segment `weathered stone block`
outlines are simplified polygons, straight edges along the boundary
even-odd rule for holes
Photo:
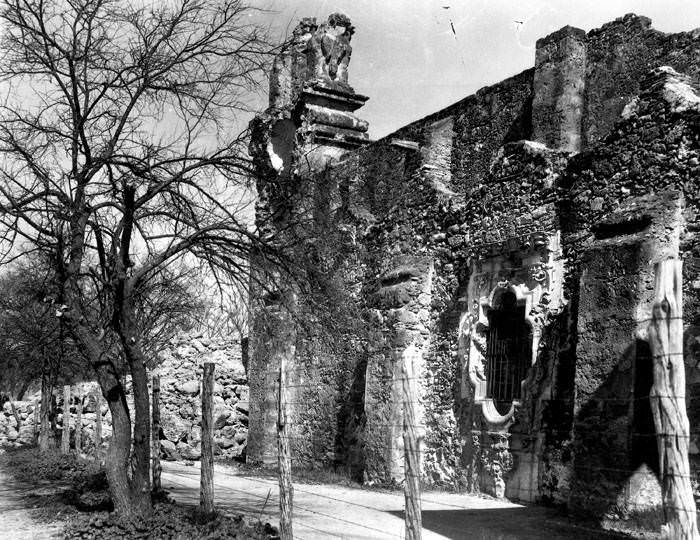
[[[193,396],[197,395],[199,392],[200,386],[197,381],[188,381],[184,382],[179,382],[176,386],[177,391],[181,393]]]

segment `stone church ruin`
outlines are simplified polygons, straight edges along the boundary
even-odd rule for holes
[[[402,418],[408,405],[419,423],[421,472],[425,482],[525,501],[560,503],[601,516],[613,508],[639,512],[660,505],[659,466],[649,394],[653,378],[647,331],[653,302],[655,263],[670,258],[683,259],[684,342],[692,472],[697,486],[700,463],[700,117],[700,31],[666,34],[653,29],[648,18],[630,14],[589,32],[567,26],[537,42],[534,67],[491,86],[379,140],[370,141],[359,110],[368,98],[352,89],[348,75],[354,28],[347,17],[335,14],[323,23],[303,18],[271,72],[269,108],[253,121],[251,150],[259,170],[257,217],[275,239],[293,239],[299,256],[325,276],[317,292],[331,295],[334,335],[279,315],[280,300],[291,292],[255,289],[249,360],[250,407],[247,460],[272,464],[276,456],[277,384],[280,357],[286,355],[292,454],[298,464],[341,468],[367,484],[403,481]],[[417,400],[401,402],[401,383],[409,380]]]

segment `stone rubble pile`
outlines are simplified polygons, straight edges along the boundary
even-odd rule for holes
[[[215,454],[228,459],[245,459],[247,443],[249,400],[249,389],[238,340],[213,340],[200,336],[181,336],[173,341],[171,349],[162,355],[163,362],[158,368],[161,384],[160,404],[161,416],[161,458],[169,460],[199,460],[201,453],[201,384],[203,362],[216,362],[213,413],[214,426]],[[13,401],[17,418],[10,402],[4,403],[0,417],[0,447],[16,447],[35,444],[34,413],[38,414],[40,392],[27,396],[26,401]],[[87,452],[94,450],[98,384],[94,382],[72,384],[70,410],[71,448],[74,447],[78,397],[83,395],[82,424],[82,451]],[[56,405],[56,431],[54,435],[57,446],[60,445],[64,408],[62,387],[55,389]],[[103,446],[111,435],[111,416],[106,402],[102,400],[102,426]],[[129,408],[133,412],[133,399],[127,382]]]
[[[12,406],[10,402],[6,402],[2,408],[2,414],[0,414],[0,446],[5,446],[9,447],[26,445],[32,443],[34,438],[33,423],[34,423],[35,405],[32,401],[15,401],[14,404],[15,411],[12,410]],[[20,420],[20,425],[17,424],[17,416]]]
[[[176,459],[195,460],[201,457],[201,381],[204,362],[216,362],[213,413],[214,426],[215,452],[225,458],[245,459],[248,425],[249,393],[246,373],[242,362],[239,342],[235,340],[226,341],[209,339],[201,336],[188,337],[177,340],[166,356],[159,370],[161,378],[161,444],[162,454],[165,459]]]

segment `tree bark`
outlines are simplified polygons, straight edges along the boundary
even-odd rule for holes
[[[161,473],[162,469],[160,461],[160,378],[156,373],[152,378],[152,435],[151,439],[152,447],[152,491],[159,494],[162,490],[161,483]]]
[[[77,398],[76,420],[75,429],[75,448],[76,454],[80,454],[82,449],[82,420],[83,398],[82,392],[79,388]]]
[[[649,332],[649,342],[653,357],[654,382],[649,395],[656,429],[662,482],[662,495],[664,511],[670,535],[674,540],[696,540],[698,536],[696,508],[693,496],[688,455],[689,445],[689,423],[686,410],[685,395],[685,368],[683,352],[682,275],[682,262],[678,260],[665,260],[655,266],[655,296]]]
[[[420,540],[422,536],[422,521],[420,491],[420,449],[416,430],[415,407],[417,400],[412,383],[413,375],[414,345],[403,351],[401,371],[402,379],[403,423],[404,465],[405,527],[405,540]]]
[[[71,392],[70,385],[64,385],[63,414],[62,432],[61,449],[61,454],[68,454],[70,449],[70,406]]]
[[[131,487],[140,510],[150,514],[151,510],[150,455],[151,451],[150,400],[150,391],[148,387],[148,376],[144,361],[139,352],[139,359],[131,362],[132,385],[134,400],[134,415],[132,449],[131,464],[132,470]]]
[[[210,362],[204,363],[202,386],[202,406],[201,429],[201,468],[200,491],[200,514],[207,519],[211,519],[214,514],[214,502],[213,439],[213,406],[214,376],[215,364]]]
[[[96,408],[95,431],[95,456],[99,459],[101,454],[102,440],[102,394],[100,389],[96,394]]]
[[[151,462],[151,419],[149,381],[145,357],[140,346],[140,331],[137,326],[133,300],[133,284],[127,276],[127,270],[131,263],[129,259],[129,249],[133,220],[135,188],[127,185],[124,195],[125,214],[115,279],[114,308],[112,324],[121,342],[123,353],[130,370],[134,403],[133,437],[130,437],[132,426],[128,408],[119,411],[125,424],[120,432],[114,431],[113,443],[110,448],[120,446],[118,453],[120,466],[131,471],[131,475],[126,477],[130,503],[115,510],[121,515],[140,519],[148,516],[152,513],[150,468]],[[116,419],[112,410],[114,425]]]
[[[280,540],[293,540],[293,491],[288,422],[288,393],[287,372],[295,354],[295,339],[294,322],[282,306],[277,320],[274,339],[278,342],[273,344],[273,354],[278,357],[279,369],[278,410],[278,466],[280,497]]]
[[[150,481],[149,474],[150,452],[150,418],[149,395],[146,370],[131,369],[137,425],[141,420],[141,429],[135,428],[132,444],[132,425],[125,390],[115,365],[102,350],[102,345],[90,329],[76,323],[71,329],[96,372],[98,381],[112,417],[112,437],[105,458],[105,470],[115,511],[125,521],[135,523],[149,517],[151,513]],[[143,421],[144,409],[147,432],[143,432]]]

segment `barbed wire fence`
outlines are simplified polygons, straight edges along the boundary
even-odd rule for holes
[[[417,375],[407,368],[408,362],[394,373],[373,376],[374,383],[400,386],[400,403],[392,404],[404,411],[401,422],[372,422],[372,429],[402,433],[403,448],[374,441],[373,447],[390,455],[398,451],[403,454],[404,513],[405,529],[392,531],[381,530],[361,518],[362,513],[375,510],[372,506],[342,497],[325,494],[299,483],[294,485],[295,491],[321,501],[318,505],[298,501],[293,505],[298,515],[311,515],[323,520],[364,531],[371,538],[391,538],[420,539],[423,530],[421,519],[423,505],[438,505],[456,510],[466,510],[465,505],[449,503],[421,490],[421,482],[426,479],[421,473],[421,463],[425,461],[426,454],[437,450],[420,441],[418,434],[427,427],[413,412],[426,401],[417,397],[417,385],[426,383],[425,376]],[[318,391],[319,382],[312,380],[302,381],[310,366],[285,366],[284,370],[276,369],[261,373],[267,378],[277,379],[279,400],[278,407],[278,448],[295,449],[309,443],[308,437],[295,434],[293,420],[287,413],[304,407],[308,404],[297,397]],[[613,453],[600,460],[574,458],[568,466],[574,479],[609,478],[619,479],[619,489],[636,472],[624,460],[629,449],[622,444],[619,457]],[[695,503],[687,504],[687,499],[667,497],[668,483],[697,483],[698,477],[688,466],[672,469],[664,468],[669,462],[655,463],[648,463],[662,490],[663,510],[668,519],[669,514],[696,516]],[[602,396],[598,395],[582,396],[578,403],[595,407],[632,407],[634,403],[670,400],[685,405],[685,386],[665,389],[657,385],[649,395],[636,395],[631,391],[626,395]],[[647,438],[647,444],[660,444],[661,450],[670,443],[686,448],[700,436],[700,431],[659,425],[652,433],[636,434]],[[573,496],[589,506],[615,508],[623,493],[584,490]],[[229,486],[217,486],[217,493],[247,494],[261,503],[260,516],[264,513],[273,485],[271,481],[251,476],[245,478],[268,490],[267,495],[251,493]],[[294,539],[321,533],[330,538],[342,536],[302,520],[295,520]],[[370,409],[375,406],[386,406],[388,401],[363,395],[343,400],[344,404],[358,405]],[[547,425],[547,433],[563,440],[575,442],[577,436],[574,419],[571,427],[561,429]],[[529,438],[534,434],[517,422],[506,434],[511,438]],[[623,501],[629,513],[650,511],[650,504],[627,499]],[[682,350],[666,350],[663,355],[667,361],[684,367],[684,355]],[[339,515],[322,507],[330,503],[337,503],[359,512]],[[528,494],[527,500],[535,500],[539,494],[539,487],[536,483],[520,486],[520,492]],[[546,400],[551,407],[574,407],[573,398],[551,398]],[[441,523],[439,528],[457,536],[466,531],[447,523]],[[292,471],[279,467],[281,491]],[[666,324],[681,321],[683,316],[667,315]],[[466,435],[479,436],[490,432],[468,429]],[[636,325],[649,324],[651,319],[634,319]],[[265,514],[274,519],[276,513],[269,511]],[[292,539],[291,528],[285,540]],[[657,358],[663,354],[655,352]]]

